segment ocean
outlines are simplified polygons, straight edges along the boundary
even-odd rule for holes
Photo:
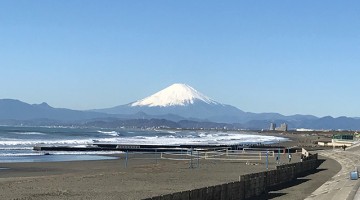
[[[159,130],[119,129],[86,128],[72,127],[39,127],[7,126],[0,126],[0,163],[9,162],[41,162],[62,161],[85,160],[114,159],[116,158],[109,155],[119,154],[119,152],[63,152],[51,152],[51,155],[44,155],[44,152],[34,151],[33,146],[62,146],[83,147],[91,145],[95,142],[104,143],[133,144],[154,144],[158,145],[193,144],[244,144],[261,143],[266,144],[275,143],[288,139],[280,137],[259,135],[252,132],[214,131],[194,130]]]

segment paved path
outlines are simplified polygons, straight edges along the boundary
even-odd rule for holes
[[[346,149],[346,151],[340,150],[342,149],[330,150],[318,151],[318,154],[323,156],[328,157],[337,161],[341,164],[342,168],[337,174],[312,193],[306,200],[314,200],[312,199],[321,200],[351,200],[353,199],[360,200],[360,190],[358,193],[357,191],[360,185],[360,179],[356,180],[350,180],[350,172],[355,170],[357,166],[360,172],[360,143],[355,145]]]

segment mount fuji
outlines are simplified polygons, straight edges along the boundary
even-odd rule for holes
[[[107,113],[110,114],[128,114],[126,115],[135,114],[141,112],[150,115],[175,115],[190,119],[206,120],[220,122],[243,122],[253,118],[257,114],[245,112],[233,106],[220,103],[206,96],[187,84],[176,83],[146,98],[127,104],[105,109],[99,109],[94,111]]]
[[[211,105],[211,104],[215,105],[219,105],[221,104],[213,100],[199,92],[190,86],[185,84],[174,84],[144,99],[135,102],[130,104],[132,107],[139,106],[144,106],[153,107],[157,106],[161,107],[178,106],[185,106],[196,103],[201,102]]]

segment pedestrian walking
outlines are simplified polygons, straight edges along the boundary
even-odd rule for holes
[[[291,161],[292,155],[289,153],[288,156],[289,164]]]

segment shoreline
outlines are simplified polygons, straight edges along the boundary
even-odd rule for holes
[[[0,199],[106,199],[139,199],[192,189],[221,184],[238,180],[239,175],[258,172],[266,170],[265,157],[260,160],[238,161],[200,160],[199,167],[191,168],[190,161],[160,159],[150,154],[145,157],[135,154],[130,156],[128,162],[125,162],[125,154],[113,154],[120,159],[109,160],[79,161],[47,162],[19,163],[1,163],[0,168],[7,168],[0,170],[0,188],[2,188]],[[339,171],[342,167],[335,161],[321,156],[323,162],[316,173],[307,176],[300,180],[304,180],[277,191],[269,192],[270,199],[282,200],[289,199],[304,199]],[[295,145],[303,136],[275,134],[275,136],[288,137],[292,141],[283,141],[281,145]],[[275,168],[276,162],[274,157],[270,157],[268,165],[269,169]],[[300,155],[294,153],[292,162],[300,161]],[[287,155],[281,154],[280,161],[287,164]],[[196,167],[198,161],[194,160],[192,164]],[[270,133],[265,135],[274,135]]]

